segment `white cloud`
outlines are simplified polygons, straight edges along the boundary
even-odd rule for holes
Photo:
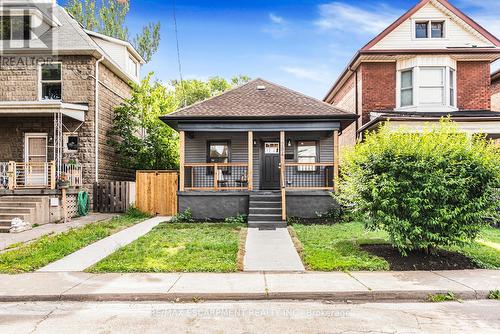
[[[328,79],[327,71],[307,68],[295,66],[282,66],[281,69],[297,78],[302,79],[323,83],[327,81]]]
[[[263,32],[268,34],[275,38],[281,38],[287,35],[289,31],[289,27],[285,19],[284,18],[273,13],[269,13],[269,17],[270,23],[267,25],[262,29]]]
[[[339,2],[334,2],[325,4],[319,6],[320,18],[315,21],[315,25],[324,30],[337,30],[351,33],[366,34],[378,34],[402,14],[401,10],[382,4],[372,7],[368,7],[363,3],[363,7],[359,7]]]
[[[269,13],[269,18],[273,23],[278,24],[284,24],[285,22],[284,18],[273,13]]]

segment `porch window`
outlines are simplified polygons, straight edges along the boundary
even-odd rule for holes
[[[208,146],[207,163],[230,163],[230,141],[210,141],[207,146]],[[230,174],[230,167],[225,167],[220,169],[223,174]],[[207,168],[207,175],[213,175],[214,173],[213,168]]]
[[[62,63],[44,63],[39,66],[41,66],[41,83],[40,81],[41,89],[41,100],[61,100],[62,96]]]
[[[297,147],[297,163],[317,163],[317,143],[314,141],[299,141]],[[296,171],[307,172],[311,172],[316,171],[316,166],[298,166]]]

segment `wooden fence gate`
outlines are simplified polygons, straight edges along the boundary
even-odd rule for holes
[[[104,182],[94,183],[93,204],[94,212],[107,213],[124,213],[130,208],[130,182],[124,181],[113,181],[111,182]]]
[[[174,216],[177,212],[177,201],[178,179],[178,175],[177,171],[136,171],[136,205],[139,210],[152,214],[167,216]]]

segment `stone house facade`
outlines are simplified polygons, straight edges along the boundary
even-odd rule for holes
[[[3,36],[0,57],[0,175],[3,188],[7,187],[7,162],[15,162],[21,179],[19,187],[30,188],[29,181],[34,188],[50,187],[51,168],[55,168],[58,177],[70,168],[77,166],[81,174],[78,178],[78,185],[92,193],[92,184],[97,181],[130,180],[134,178],[133,171],[119,167],[114,150],[107,144],[107,133],[112,124],[115,107],[131,95],[131,83],[140,81],[140,66],[145,62],[129,43],[83,29],[66,11],[52,0],[42,1],[6,1],[0,9],[3,17],[8,17],[12,20],[21,15],[30,27],[30,34],[26,35],[22,47],[17,46],[13,36]],[[25,10],[19,14],[20,8],[30,8]],[[39,164],[47,164],[43,169]]]

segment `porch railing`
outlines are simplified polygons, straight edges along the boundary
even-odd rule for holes
[[[214,190],[218,191],[229,190],[245,190],[249,189],[248,174],[248,164],[244,163],[186,163],[184,166],[184,171],[185,175],[184,180],[184,190]]]
[[[0,162],[0,189],[7,189],[11,190],[18,189],[55,189],[57,180],[56,173],[56,166],[54,161],[46,162],[17,162],[11,161],[9,162]],[[63,170],[69,182],[70,187],[82,186],[82,168],[78,165],[63,165]]]
[[[285,163],[284,180],[284,188],[289,189],[296,189],[329,190],[333,190],[334,186],[334,163]]]

